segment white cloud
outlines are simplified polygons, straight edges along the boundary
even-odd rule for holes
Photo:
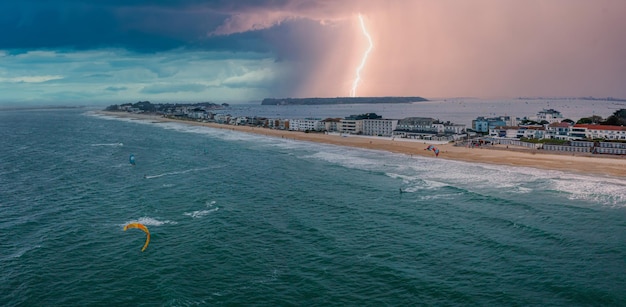
[[[0,77],[0,82],[19,83],[40,83],[55,80],[63,79],[64,77],[60,75],[40,75],[38,76],[29,76],[7,77]]]
[[[250,71],[243,74],[227,78],[221,83],[224,85],[233,88],[253,88],[266,87],[270,85],[274,79],[274,73],[268,68],[263,68],[259,70]]]
[[[226,13],[232,15],[227,19],[216,29],[208,34],[211,35],[226,35],[264,29],[279,25],[284,22],[299,19],[307,19],[316,21],[323,25],[332,25],[336,21],[343,20],[351,18],[361,10],[367,7],[374,8],[384,8],[385,3],[381,1],[341,0],[343,1],[326,0],[309,2],[295,1],[285,1],[272,7],[254,6],[239,8]]]
[[[209,34],[212,35],[227,35],[236,33],[240,33],[248,31],[260,30],[278,25],[285,21],[299,17],[292,12],[282,11],[275,11],[263,10],[258,12],[233,15],[214,31]]]

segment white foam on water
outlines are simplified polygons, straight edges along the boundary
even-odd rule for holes
[[[84,113],[85,115],[95,117],[106,120],[110,120],[128,122],[143,124],[154,124],[154,119],[142,119],[127,117],[120,117],[112,115],[98,113],[96,112],[91,111]]]
[[[184,212],[183,215],[192,217],[193,218],[200,218],[205,216],[211,213],[215,212],[219,210],[219,207],[214,206],[216,202],[214,201],[210,201],[212,202],[208,202],[204,205],[208,208],[203,210],[198,210],[191,212]]]
[[[397,179],[401,179],[403,183],[407,184],[415,181],[420,180],[420,178],[416,176],[413,176],[407,175],[387,172],[384,174],[391,178]]]
[[[425,188],[426,187],[430,189],[436,189],[441,188],[446,186],[450,186],[449,184],[442,182],[430,180],[423,180],[425,184]]]
[[[273,150],[279,149],[282,153],[290,155],[294,155],[298,151],[307,149],[303,145],[307,143],[304,141],[300,141],[289,139],[285,139],[275,138],[273,139],[267,139],[268,142],[262,144],[264,147]]]
[[[441,159],[428,163],[410,164],[411,171],[406,171],[406,173],[417,173],[424,180],[429,180],[464,189],[471,191],[479,192],[484,190],[497,191],[504,193],[525,194],[530,193],[538,189],[543,191],[542,181],[546,181],[551,176],[562,173],[556,171],[552,171],[523,167],[505,166],[457,161],[445,160]]]
[[[183,215],[192,217],[193,218],[198,218],[203,217],[213,212],[215,212],[219,210],[220,209],[216,207],[216,208],[205,210],[199,210],[191,212],[184,212]]]
[[[29,251],[37,249],[41,247],[41,245],[37,244],[38,245],[29,246],[21,248],[14,253],[8,256],[9,259],[13,258],[13,259],[22,257],[25,253],[29,252]]]
[[[569,175],[561,177],[555,177],[551,178],[548,188],[565,193],[566,197],[571,200],[580,200],[591,201],[615,207],[626,207],[626,180],[615,179],[611,178],[602,178],[574,175]]]
[[[616,207],[626,207],[626,179],[618,178],[576,174],[553,170],[546,170],[537,168],[504,166],[468,163],[464,168],[466,172],[456,172],[455,176],[477,187],[483,188],[488,187],[499,189],[508,192],[523,194],[532,193],[535,189],[542,190],[551,190],[564,193],[566,198],[572,200],[581,200]]]
[[[163,173],[155,175],[145,175],[144,178],[147,179],[151,179],[158,178],[166,176],[177,175],[184,174],[192,172],[205,171],[205,170],[214,169],[223,166],[212,166],[210,167],[196,168],[192,169],[177,171]]]
[[[355,169],[370,170],[375,169],[383,171],[386,176],[401,180],[404,185],[403,192],[416,192],[422,189],[436,189],[448,186],[460,187],[467,190],[479,192],[485,190],[516,194],[528,194],[538,190],[551,190],[564,193],[564,198],[572,200],[581,200],[614,207],[626,207],[626,179],[610,177],[589,176],[554,170],[547,170],[538,168],[509,166],[466,162],[432,158],[416,157],[409,157],[401,154],[385,153],[349,148],[316,147],[317,152],[304,158],[313,158]]]
[[[345,154],[345,152],[335,152],[328,150],[330,151],[320,151],[310,155],[303,156],[302,158],[305,158],[321,160],[329,163],[336,164],[340,165],[347,168],[366,170],[371,170],[379,167],[380,161],[379,159],[374,159],[366,157],[353,155]]]
[[[572,200],[582,200],[610,206],[626,207],[626,180],[618,178],[590,176],[551,170],[526,167],[503,166],[460,162],[454,162],[459,168],[446,171],[431,172],[424,174],[427,178],[450,183],[450,184],[464,186],[469,189],[496,189],[507,193],[526,194],[531,193],[536,190],[551,190],[564,193],[566,198]]]
[[[228,141],[234,141],[257,142],[261,143],[269,141],[269,137],[260,135],[232,130],[203,126],[192,125],[183,123],[166,122],[162,123],[155,123],[160,127],[170,130],[186,133],[192,133],[205,135]],[[258,129],[264,129],[263,127]]]
[[[424,179],[425,176],[413,176],[388,172],[384,174],[391,178],[398,179],[402,180],[403,187],[401,189],[403,193],[414,193],[423,190],[433,190],[442,188],[450,185],[444,182],[434,180]]]
[[[105,143],[95,144],[91,144],[91,146],[104,146],[119,147],[123,146],[123,143],[119,142],[121,143]]]
[[[141,217],[136,220],[132,220],[128,221],[121,225],[123,227],[128,224],[131,223],[140,223],[146,226],[162,226],[168,224],[174,225],[178,223],[174,221],[166,220],[162,221],[154,218],[148,217]]]
[[[515,187],[514,188],[512,191],[513,193],[517,193],[522,194],[530,193],[534,190],[533,189],[519,186]]]
[[[457,197],[463,193],[447,193],[449,194],[444,194],[426,195],[422,195],[418,197],[422,200],[430,200],[449,199],[453,199],[456,197]]]

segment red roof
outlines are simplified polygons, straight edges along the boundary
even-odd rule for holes
[[[591,124],[577,124],[573,126],[576,128],[586,128],[589,130],[605,130],[622,131],[626,131],[626,127],[622,126],[603,125]]]

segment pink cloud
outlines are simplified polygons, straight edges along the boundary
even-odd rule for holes
[[[299,73],[302,82],[294,86],[295,96],[348,96],[355,72],[367,44],[356,19],[358,13],[363,14],[374,43],[374,47],[363,70],[358,92],[362,96],[403,95],[421,95],[429,97],[468,96],[572,96],[585,95],[626,97],[626,38],[623,34],[626,24],[623,14],[626,10],[626,0],[550,0],[482,0],[464,1],[442,0],[409,1],[288,1],[279,6],[240,10],[214,31],[214,36],[269,28],[287,21],[312,20],[334,29],[321,33],[308,32],[286,36],[283,45],[300,45],[312,49],[289,64]]]

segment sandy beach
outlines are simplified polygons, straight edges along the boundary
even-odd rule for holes
[[[559,170],[565,172],[604,176],[626,177],[626,157],[605,155],[599,156],[588,154],[554,153],[541,150],[507,147],[498,145],[490,148],[470,148],[458,146],[451,144],[436,144],[440,151],[438,159],[446,159],[477,163],[538,168],[548,170]],[[276,130],[264,128],[244,126],[237,126],[171,119],[153,115],[136,114],[119,112],[109,112],[101,111],[97,113],[113,116],[160,121],[179,122],[192,125],[198,125],[221,129],[225,129],[264,135],[273,137],[315,142],[385,151],[410,155],[417,155],[435,158],[434,153],[430,151],[424,150],[429,144],[419,141],[412,141],[379,137],[343,136],[334,134],[314,133],[307,133],[295,131]]]

